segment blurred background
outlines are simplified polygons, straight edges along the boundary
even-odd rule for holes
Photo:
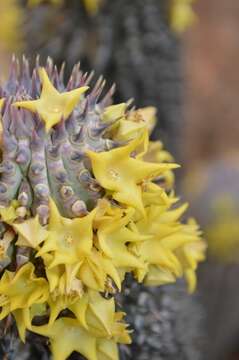
[[[239,49],[239,0],[61,0],[42,1],[38,0],[0,0],[0,77],[3,81],[7,77],[12,52],[19,56],[26,54],[33,63],[39,53],[42,62],[50,55],[58,66],[65,60],[68,73],[74,63],[80,61],[83,71],[95,70],[95,78],[103,74],[109,87],[116,82],[115,102],[122,102],[133,98],[137,107],[154,106],[157,110],[158,121],[152,137],[161,141],[183,167],[177,174],[176,186],[183,200],[190,201],[190,214],[196,217],[202,228],[208,244],[207,261],[199,267],[198,291],[190,299],[184,290],[172,291],[170,287],[160,290],[159,302],[156,293],[144,291],[144,298],[134,289],[124,300],[136,329],[137,338],[133,345],[133,353],[122,351],[122,359],[135,359],[138,351],[142,353],[137,359],[228,360],[239,359],[239,205],[239,130],[238,111],[239,75],[238,69]],[[153,326],[163,320],[163,329],[165,336],[156,331],[155,342],[152,338]],[[159,313],[159,319],[146,318],[145,309]],[[144,330],[147,336],[140,342],[139,337]],[[144,316],[136,317],[137,308]]]
[[[238,265],[239,217],[239,185],[238,181],[239,169],[239,145],[238,140],[239,130],[237,101],[239,86],[237,69],[237,62],[239,51],[237,36],[239,24],[239,2],[232,0],[227,1],[219,0],[202,0],[195,3],[195,8],[198,18],[197,24],[189,29],[183,36],[183,44],[182,59],[185,77],[185,84],[183,92],[184,132],[181,153],[185,172],[182,181],[182,191],[191,203],[191,210],[197,217],[205,233],[205,237],[208,242],[208,259],[199,270],[199,296],[206,311],[205,325],[209,341],[207,359],[239,359],[239,328],[238,324],[239,314],[238,310],[239,296],[237,281],[239,272]]]

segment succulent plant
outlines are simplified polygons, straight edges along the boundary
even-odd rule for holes
[[[0,262],[2,275],[0,282],[0,319],[14,318],[22,341],[26,340],[26,333],[30,332],[50,338],[52,354],[55,360],[65,360],[74,350],[90,360],[118,359],[117,343],[130,344],[130,336],[126,325],[122,320],[125,314],[117,311],[115,304],[115,294],[121,291],[121,285],[127,273],[131,273],[138,282],[154,286],[173,282],[184,275],[188,282],[189,291],[193,291],[196,284],[195,272],[199,261],[203,260],[205,247],[198,227],[193,219],[183,224],[180,220],[188,205],[175,206],[177,199],[172,191],[173,181],[172,169],[177,167],[159,142],[149,142],[149,134],[153,126],[155,114],[152,108],[135,110],[130,103],[111,105],[114,87],[104,93],[104,81],[101,77],[89,91],[92,74],[83,74],[76,64],[66,86],[64,82],[64,66],[58,71],[50,58],[42,68],[37,60],[34,70],[30,71],[28,62],[24,57],[21,64],[13,57],[9,79],[0,88],[2,125],[1,136],[1,149],[2,157],[0,187],[0,213],[1,217]]]
[[[26,40],[27,54],[32,56],[38,53],[45,58],[50,55],[58,65],[67,60],[67,72],[80,58],[82,69],[94,68],[98,77],[102,73],[108,82],[113,82],[117,83],[116,98],[119,103],[134,97],[136,105],[143,106],[154,106],[158,108],[159,121],[153,135],[155,139],[161,137],[169,148],[174,151],[180,140],[180,134],[182,118],[181,113],[181,92],[182,80],[180,58],[180,41],[171,28],[169,18],[171,0],[137,0],[133,1],[123,0],[112,1],[104,0],[95,17],[88,16],[80,0],[68,0],[63,3],[62,7],[52,6],[46,3],[41,6],[26,9],[26,18],[24,31]]]

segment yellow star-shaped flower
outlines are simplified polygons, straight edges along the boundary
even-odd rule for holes
[[[136,223],[140,233],[150,235],[152,237],[140,243],[132,244],[132,248],[142,261],[149,266],[144,270],[137,269],[137,277],[139,281],[143,280],[149,270],[151,265],[156,266],[161,270],[159,274],[158,284],[162,284],[162,275],[164,279],[169,270],[174,276],[182,276],[182,269],[181,264],[174,253],[174,250],[181,246],[186,242],[189,241],[187,237],[182,236],[181,229],[182,231],[182,225],[177,220],[185,210],[185,205],[175,210],[167,212],[167,205],[161,206],[153,205],[147,208],[147,216]]]
[[[115,303],[113,298],[106,301],[98,292],[90,291],[76,302],[68,307],[76,315],[76,319],[66,318],[62,318],[58,319],[52,323],[42,326],[31,326],[31,330],[39,334],[50,337],[53,356],[55,360],[65,360],[73,351],[77,351],[89,360],[107,359],[118,360],[118,352],[116,348],[116,342],[128,344],[131,342],[129,334],[127,330],[127,325],[121,321],[124,314],[120,312],[115,312]]]
[[[119,103],[121,104],[111,105],[105,108],[103,115],[102,113],[102,120],[106,122],[112,122],[123,117],[127,108],[127,104],[125,103]]]
[[[88,330],[97,337],[104,338],[110,338],[114,337],[120,339],[117,341],[124,343],[130,343],[130,338],[128,333],[126,330],[127,324],[121,321],[125,313],[119,312],[115,312],[115,302],[114,298],[109,299],[105,299],[97,292],[93,291],[89,291],[88,296],[88,306],[84,315],[85,319],[84,321],[87,325]]]
[[[151,133],[156,123],[156,109],[152,107],[148,107],[146,108],[142,108],[127,114],[118,121],[116,125],[116,129],[113,133],[113,139],[121,141],[128,141],[140,136],[146,128],[151,135]]]
[[[112,217],[114,217],[114,221],[118,221],[122,216],[122,212],[123,212],[122,208],[121,208],[117,206],[113,206],[109,201],[104,198],[103,199],[99,199],[97,205],[97,210],[96,215],[94,220],[94,224],[95,228],[98,228],[103,221],[112,219]]]
[[[0,315],[0,319],[6,316],[5,309],[7,308],[8,312],[13,311],[17,309],[23,309],[28,308],[35,303],[42,303],[46,301],[48,297],[48,286],[47,281],[43,278],[37,278],[34,273],[34,266],[31,262],[24,265],[15,273],[9,271],[5,271],[0,281],[0,305],[2,308]]]
[[[104,254],[111,259],[115,267],[140,268],[144,267],[142,262],[129,250],[128,245],[133,243],[147,239],[147,236],[143,236],[142,234],[133,231],[127,227],[131,219],[134,212],[134,209],[131,208],[126,215],[125,217],[122,210],[122,218],[120,219],[114,217],[102,220],[98,226],[98,231],[97,233],[100,247]]]
[[[142,201],[142,191],[141,186],[142,182],[148,179],[151,179],[164,173],[166,171],[178,167],[176,164],[158,164],[145,162],[136,158],[132,157],[132,153],[138,149],[145,142],[145,138],[148,136],[146,132],[143,136],[130,142],[127,146],[122,147],[106,152],[96,153],[92,151],[86,151],[87,154],[91,160],[94,175],[102,187],[112,192],[112,197],[119,202],[133,207],[144,213],[145,213],[144,207]]]
[[[187,203],[173,210],[169,210],[168,205],[163,206],[153,205],[147,208],[147,217],[141,219],[136,223],[140,233],[151,235],[151,238],[145,241],[132,244],[130,249],[147,265],[146,270],[136,269],[136,276],[140,282],[144,279],[144,283],[148,285],[160,285],[172,282],[178,277],[185,276],[189,285],[189,291],[192,292],[195,287],[196,283],[195,271],[197,267],[198,262],[204,260],[205,245],[200,236],[196,223],[182,224],[180,218],[187,208]]]
[[[39,221],[38,216],[31,218],[21,223],[17,224],[17,223],[13,224],[13,227],[16,232],[19,236],[16,245],[21,246],[31,247],[36,249],[47,237],[48,235],[48,231],[42,226],[41,225]]]
[[[188,290],[190,294],[195,290],[197,281],[196,274],[196,270],[199,262],[203,261],[205,258],[205,253],[207,247],[205,241],[201,239],[201,232],[197,224],[194,219],[189,219],[187,223],[183,225],[182,232],[182,237],[183,237],[189,240],[183,246],[177,249],[176,253],[178,258],[182,265],[184,274],[188,284]]]
[[[46,70],[43,67],[38,70],[42,85],[42,91],[39,99],[36,100],[22,101],[15,102],[13,105],[19,107],[29,110],[34,113],[38,113],[41,118],[45,123],[46,129],[48,131],[56,124],[60,122],[63,119],[67,119],[74,109],[79,102],[82,95],[89,87],[85,86],[63,93],[59,93],[52,84],[48,77]]]
[[[0,219],[5,222],[11,225],[13,222],[17,217],[16,209],[18,205],[18,202],[14,200],[13,200],[9,206],[7,207],[0,206]]]
[[[149,146],[147,151],[143,157],[144,162],[145,161],[162,163],[166,162],[173,162],[173,158],[170,153],[164,150],[163,148],[163,144],[159,141],[155,141],[153,142],[149,142]],[[164,179],[163,184],[164,182],[164,187],[171,190],[174,184],[174,173],[170,170],[163,174],[163,179],[161,179],[161,184]]]
[[[137,118],[142,118],[144,122],[145,122],[150,134],[151,134],[157,122],[157,118],[156,113],[157,115],[157,110],[155,107],[149,106],[147,107],[141,108],[135,111],[133,114],[135,117],[136,118],[135,121],[137,121]]]
[[[51,326],[47,325],[39,326],[32,326],[32,330],[36,333],[45,336],[49,337],[51,343],[51,347],[52,353],[54,360],[66,360],[70,356],[72,352],[76,351],[83,355],[86,359],[91,360],[97,360],[96,347],[96,338],[92,335],[80,325],[77,319],[67,318],[62,317],[54,322]]]
[[[158,185],[152,182],[148,182],[144,185],[143,194],[142,192],[143,203],[145,207],[153,205],[157,205],[171,207],[169,206],[173,205],[178,199],[174,197],[172,193],[169,197],[167,194],[163,188],[162,188]]]
[[[86,257],[80,268],[78,276],[85,286],[98,291],[106,291],[106,286],[107,276],[114,280],[115,283],[119,290],[121,287],[121,283],[119,275],[117,270],[111,261],[111,260],[104,256],[98,251],[98,250],[94,249],[90,252],[92,253]]]
[[[52,252],[54,254],[54,258],[49,267],[53,267],[59,264],[71,264],[78,263],[84,259],[91,251],[93,243],[93,220],[95,215],[96,209],[92,210],[90,214],[81,218],[68,219],[61,216],[53,200],[50,200],[50,215],[48,229],[49,234],[42,247],[38,252],[38,256],[42,256],[46,253]]]
[[[83,297],[84,291],[82,282],[76,276],[78,269],[79,271],[80,264],[63,266],[62,264],[50,269],[46,265],[50,262],[51,255],[47,254],[49,256],[44,255],[44,260],[46,267],[46,274],[49,283],[49,287],[50,295],[47,301],[50,308],[50,312],[49,325],[51,325],[56,319],[61,311],[67,308],[72,304]]]
[[[75,315],[83,327],[91,331],[91,333],[98,337],[110,337],[114,336],[115,314],[115,305],[114,298],[109,299],[105,299],[97,292],[92,290],[87,293],[80,299],[69,307],[69,308]]]
[[[75,281],[77,279],[76,277],[82,262],[79,262],[72,265],[67,264],[62,266],[62,264],[52,267],[50,267],[54,259],[54,254],[48,253],[44,253],[42,257],[45,265],[46,275],[49,285],[49,290],[52,295],[54,292],[54,296],[62,295],[63,296],[67,296],[76,292],[81,294],[82,286],[78,287]]]
[[[113,336],[115,317],[114,319],[115,310],[114,299],[106,300],[100,295],[98,291],[89,290],[88,292],[84,293],[82,286],[81,293],[74,293],[66,295],[58,294],[57,295],[57,291],[53,292],[47,301],[48,304],[51,310],[50,313],[49,325],[53,324],[61,311],[67,308],[72,311],[83,327],[87,329],[91,327],[93,333],[97,336]]]
[[[121,141],[128,141],[134,139],[139,136],[146,127],[146,125],[143,121],[139,122],[130,121],[130,120],[123,118],[120,120],[119,121],[117,130],[114,134],[114,140]]]

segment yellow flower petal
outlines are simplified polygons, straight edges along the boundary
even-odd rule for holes
[[[197,280],[196,275],[194,270],[190,269],[186,270],[185,271],[185,276],[188,286],[188,291],[189,293],[193,293],[195,291],[197,284]]]
[[[31,328],[31,321],[30,310],[29,308],[26,308],[22,309],[18,309],[13,311],[14,318],[15,318],[19,334],[20,339],[24,342],[25,342],[26,330]]]
[[[143,267],[142,262],[129,250],[128,245],[136,242],[145,240],[145,237],[139,234],[132,231],[126,227],[129,221],[128,217],[126,217],[117,222],[112,219],[109,221],[102,222],[102,223],[98,230],[98,235],[100,247],[103,252],[112,260],[113,264],[117,267],[129,267],[127,268]]]
[[[35,248],[35,249],[46,239],[48,235],[48,231],[42,226],[41,225],[39,221],[38,216],[34,217],[36,218],[31,218],[21,223],[17,224],[13,224],[13,227],[17,234],[20,235],[16,244],[19,246],[23,246]]]
[[[48,229],[49,234],[42,247],[38,252],[38,256],[42,256],[46,253],[50,252],[54,255],[51,263],[48,267],[53,267],[62,264],[73,264],[80,261],[90,254],[93,243],[93,220],[97,209],[92,210],[90,214],[80,218],[68,219],[61,216],[53,200],[50,200],[50,213]]]
[[[51,326],[47,325],[41,326],[32,326],[32,330],[36,333],[45,336],[49,337],[51,344],[52,353],[55,360],[66,360],[70,356],[72,352],[77,351],[89,360],[97,360],[96,347],[96,338],[92,335],[80,325],[76,319],[66,318],[63,317],[55,321]]]
[[[166,284],[174,283],[176,280],[176,278],[174,274],[170,271],[166,269],[157,267],[158,266],[151,265],[150,264],[149,269],[144,280],[144,284],[148,286],[158,286]]]
[[[117,125],[116,131],[113,131],[113,136],[114,140],[125,141],[134,139],[142,134],[142,130],[146,130],[151,133],[156,123],[156,108],[152,107],[147,107],[139,109],[131,111],[123,117],[120,120]]]
[[[79,271],[79,277],[85,285],[91,289],[100,291],[104,291],[105,289],[105,284],[107,275],[102,265],[102,257],[99,252],[98,252],[94,250],[90,255],[86,257],[84,262],[81,267]]]
[[[118,348],[116,343],[114,340],[102,339],[97,339],[97,344],[98,360],[118,360],[119,358]]]
[[[111,150],[107,152],[95,153],[91,151],[86,152],[91,160],[93,171],[96,178],[98,180],[102,187],[113,192],[113,198],[121,203],[129,205],[137,209],[143,213],[145,212],[142,200],[142,192],[140,184],[145,180],[155,177],[170,169],[178,167],[174,164],[160,164],[148,163],[131,157],[131,154],[144,142],[146,134],[145,135],[132,141],[126,146]]]
[[[29,110],[34,113],[37,112],[45,123],[46,129],[47,131],[52,128],[55,124],[59,123],[63,119],[67,119],[74,109],[79,102],[83,93],[89,88],[87,86],[81,87],[64,93],[60,93],[56,90],[52,84],[49,79],[46,71],[43,67],[39,69],[39,74],[42,84],[42,90],[40,98],[38,100],[20,101],[14,103],[13,105]]]
[[[112,298],[108,300],[103,298],[98,292],[92,291],[89,294],[89,305],[88,310],[86,314],[86,319],[88,327],[92,329],[91,331],[95,332],[95,334],[101,337],[107,337],[112,336],[112,327],[114,322],[114,318],[115,308],[114,299]]]
[[[0,210],[1,220],[7,223],[12,224],[17,217],[16,208],[15,204],[13,201],[10,206],[6,207],[2,207],[1,205]]]
[[[32,263],[28,263],[24,265],[15,273],[9,271],[5,271],[0,281],[0,305],[3,306],[2,312],[7,306],[8,312],[13,311],[19,309],[29,309],[33,304],[38,303],[44,303],[48,297],[48,286],[47,281],[43,278],[37,278],[34,273],[34,267]],[[20,330],[22,335],[24,330]]]
[[[102,120],[106,122],[111,122],[118,119],[122,118],[124,116],[127,106],[127,104],[126,103],[122,103],[120,104],[112,105],[107,107],[104,112],[102,116]]]

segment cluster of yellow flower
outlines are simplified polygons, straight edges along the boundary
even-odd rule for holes
[[[126,273],[132,273],[137,281],[150,285],[160,285],[174,282],[179,277],[185,276],[188,282],[189,291],[193,291],[196,283],[195,272],[198,262],[204,259],[205,242],[201,239],[197,224],[192,220],[185,224],[179,222],[188,205],[174,207],[177,200],[172,190],[173,182],[172,169],[177,167],[168,153],[164,151],[160,142],[149,142],[149,134],[155,122],[155,110],[150,108],[128,111],[126,103],[107,107],[102,114],[102,121],[113,123],[109,128],[110,136],[113,140],[121,141],[124,145],[108,151],[96,152],[86,149],[86,155],[91,166],[93,175],[104,190],[104,194],[95,207],[87,215],[71,219],[62,216],[54,201],[50,200],[50,209],[49,220],[45,226],[40,223],[38,216],[33,217],[19,218],[19,205],[17,200],[12,201],[11,206],[0,208],[1,220],[10,227],[1,241],[0,259],[2,264],[13,256],[9,251],[12,242],[19,248],[33,250],[31,259],[14,271],[5,270],[0,281],[0,320],[11,313],[15,317],[21,339],[24,341],[26,330],[49,337],[53,355],[55,360],[65,360],[73,351],[77,351],[90,360],[118,360],[117,343],[131,343],[127,325],[122,322],[124,313],[116,312],[114,296],[109,299],[109,295],[113,295],[120,290]],[[44,69],[40,69],[42,84],[42,94],[40,99],[16,103],[32,112],[37,111],[49,131],[57,121],[52,122],[51,116],[56,108],[63,114],[75,106],[72,96],[81,96],[82,91],[76,94],[79,89],[60,94],[53,87]],[[36,325],[35,319],[45,319],[44,325]]]

